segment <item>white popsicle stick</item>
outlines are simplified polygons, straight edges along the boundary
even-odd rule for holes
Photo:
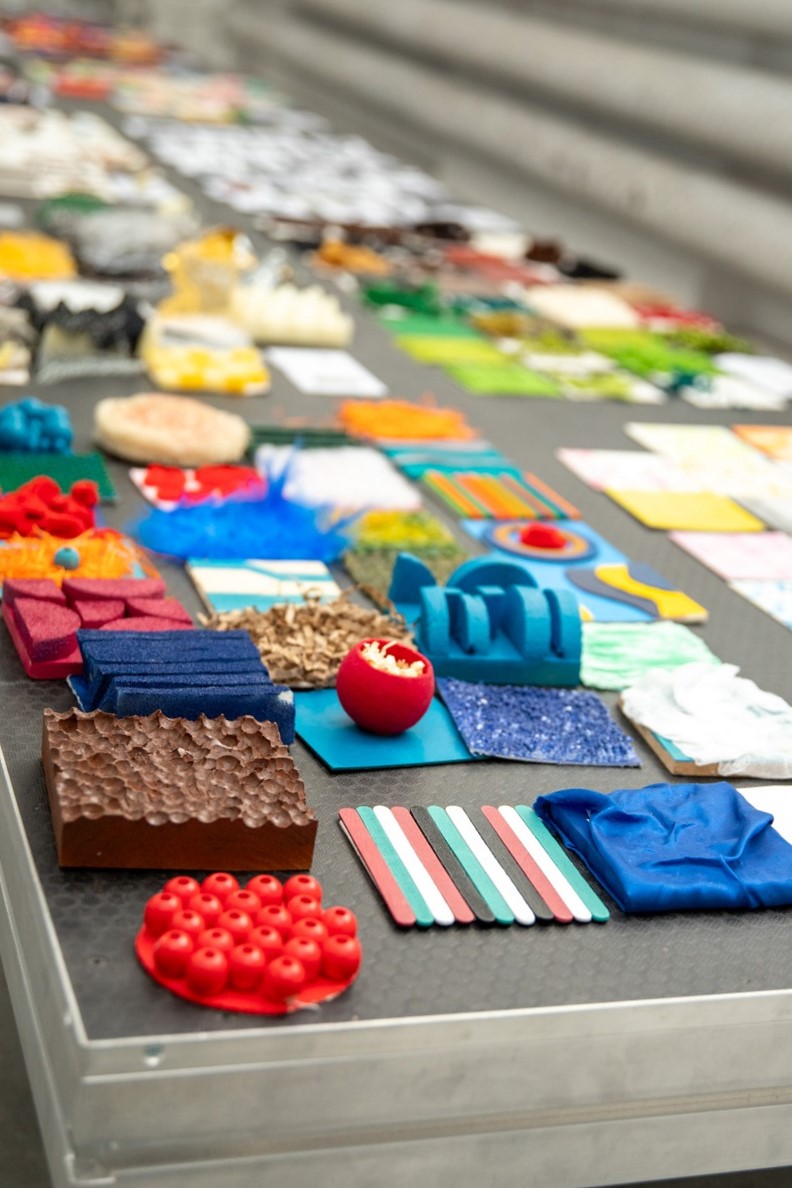
[[[570,910],[575,920],[581,923],[590,923],[593,915],[572,885],[516,811],[512,806],[502,805],[498,810]]]
[[[423,898],[438,925],[449,926],[455,923],[454,914],[421,861],[398,822],[388,807],[380,805],[374,807],[374,813]]]
[[[446,810],[449,817],[513,913],[518,923],[528,926],[535,923],[536,916],[513,882],[500,865],[464,810],[458,806],[448,806]]]

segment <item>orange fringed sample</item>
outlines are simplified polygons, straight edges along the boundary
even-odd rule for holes
[[[142,562],[142,557],[134,544],[114,529],[94,529],[70,540],[68,544],[78,552],[80,559],[78,567],[69,570],[54,563],[54,554],[65,545],[63,539],[45,534],[35,537],[25,537],[15,534],[0,546],[0,581],[7,579],[30,579],[49,578],[60,585],[65,578],[120,578],[132,575],[136,562]]]
[[[344,428],[352,435],[380,440],[408,441],[427,440],[468,440],[478,437],[477,432],[467,424],[464,414],[454,409],[440,408],[425,404],[418,405],[399,400],[345,401],[341,406],[339,416]]]

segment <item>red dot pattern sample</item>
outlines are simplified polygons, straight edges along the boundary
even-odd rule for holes
[[[348,988],[358,975],[362,955],[355,916],[341,906],[322,907],[322,886],[310,875],[292,876],[284,885],[272,875],[254,876],[243,889],[233,875],[216,871],[200,883],[186,875],[173,878],[146,904],[143,923],[135,942],[137,956],[152,978],[180,997],[214,1009],[264,1015],[280,1015],[332,999]]]

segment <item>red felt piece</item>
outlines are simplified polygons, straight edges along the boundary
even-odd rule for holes
[[[337,675],[336,688],[339,701],[344,710],[361,729],[380,735],[397,735],[415,725],[427,712],[434,694],[434,672],[428,659],[416,650],[404,644],[391,641],[369,639],[360,642],[352,648],[342,662]],[[362,650],[371,643],[378,643],[397,659],[411,663],[422,660],[424,667],[423,673],[416,676],[384,671],[373,666],[362,654]]]
[[[360,942],[347,936],[330,938],[321,943],[306,939],[290,941],[284,950],[276,932],[253,926],[247,913],[232,908],[225,914],[241,918],[229,945],[229,933],[220,926],[182,927],[183,917],[201,914],[175,910],[181,900],[170,890],[174,882],[170,879],[165,891],[149,900],[144,913],[144,921],[135,941],[136,954],[150,976],[178,996],[213,1009],[263,1015],[279,1015],[334,998],[350,986],[359,972]],[[218,884],[212,883],[212,896],[221,894]],[[247,884],[255,894],[256,879]],[[224,900],[234,892],[227,890]]]
[[[13,610],[7,602],[3,600],[1,613],[17,652],[28,676],[33,679],[60,679],[81,672],[83,666],[81,653],[76,641],[72,650],[60,658],[42,661],[33,661],[19,631]],[[56,606],[56,604],[41,603],[42,606],[51,605]]]
[[[176,598],[129,598],[126,603],[126,612],[129,617],[149,616],[183,621],[187,624],[192,625],[191,616]]]
[[[13,606],[13,613],[19,634],[32,661],[42,661],[58,659],[71,652],[76,644],[76,631],[81,627],[81,620],[74,611],[56,604],[28,598],[17,598]]]
[[[58,584],[50,579],[8,579],[3,583],[2,590],[3,600],[12,607],[17,598],[32,598],[65,606],[66,599]]]
[[[89,629],[98,629],[115,620],[124,617],[125,611],[125,603],[121,600],[76,600],[71,606],[80,617],[84,628]]]
[[[105,624],[101,629],[117,631],[158,631],[185,630],[192,629],[192,622],[167,618],[156,618],[152,616],[138,616],[140,617],[121,618],[113,620]]]
[[[133,579],[75,578],[65,578],[62,585],[64,593],[70,601],[104,599],[117,599],[126,602],[130,598],[157,598],[165,595],[165,583],[158,578]]]

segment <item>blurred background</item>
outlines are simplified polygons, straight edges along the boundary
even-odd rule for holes
[[[508,212],[533,230],[571,240],[581,252],[612,261],[630,273],[669,287],[682,302],[708,309],[743,331],[761,330],[765,338],[792,341],[792,4],[787,0],[396,0],[52,0],[49,11],[148,26],[157,38],[181,43],[214,68],[241,68],[273,79],[302,101],[434,172],[458,191]],[[6,15],[35,6],[9,2],[0,5]]]

